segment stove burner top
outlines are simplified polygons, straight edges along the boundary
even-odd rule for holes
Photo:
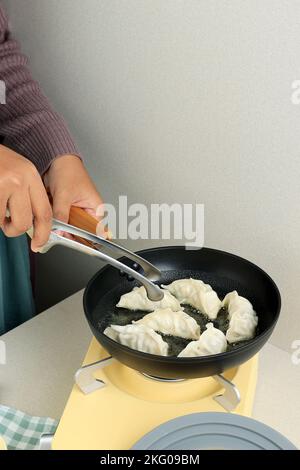
[[[246,416],[251,415],[255,391],[257,372],[257,355],[237,368],[228,370],[221,376],[215,376],[178,381],[167,381],[160,377],[147,377],[139,371],[129,368],[115,359],[107,357],[107,353],[94,338],[85,357],[84,364],[77,372],[75,378],[76,384],[72,391],[53,441],[53,449],[129,449],[144,435],[165,422],[180,416],[211,411],[219,412],[225,409]],[[116,418],[119,422],[116,432]]]
[[[240,402],[240,394],[238,389],[232,381],[236,375],[237,369],[226,371],[225,376],[219,375],[205,378],[185,380],[186,379],[174,379],[152,376],[148,374],[136,371],[127,367],[116,361],[113,357],[109,356],[96,362],[86,365],[79,369],[75,375],[75,382],[84,394],[89,394],[111,383],[121,392],[125,392],[133,397],[151,402],[164,403],[182,403],[193,402],[208,396],[212,396],[222,407],[228,411],[233,411]],[[94,372],[102,370],[102,375],[101,379],[94,376]],[[145,386],[144,379],[152,381],[152,386]],[[169,387],[173,387],[171,394]],[[225,390],[220,394],[221,389]]]
[[[182,379],[180,378],[176,379],[159,377],[150,375],[145,373],[141,373],[143,376],[151,380],[158,381],[156,382],[168,383],[172,383],[183,382],[187,379]]]

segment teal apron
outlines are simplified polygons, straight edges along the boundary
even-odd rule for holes
[[[0,335],[8,331],[29,319],[34,315],[34,306],[30,276],[30,270],[27,239],[25,235],[14,238],[6,238],[0,229]]]

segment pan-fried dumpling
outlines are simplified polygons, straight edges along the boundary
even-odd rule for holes
[[[223,300],[222,306],[227,307],[230,321],[229,323],[229,327],[226,333],[226,338],[229,343],[234,343],[254,338],[256,328],[258,323],[258,318],[251,303],[246,298],[239,296],[237,292],[234,291],[227,294]]]
[[[229,343],[234,343],[242,341],[251,339],[255,336],[255,332],[258,322],[258,318],[254,311],[252,312],[244,312],[241,310],[236,310],[232,315],[229,323],[229,327],[226,333],[226,338]]]
[[[125,308],[131,310],[153,311],[158,309],[171,308],[172,311],[177,311],[181,309],[179,301],[169,292],[165,290],[163,299],[159,301],[152,301],[148,299],[146,291],[144,286],[139,287],[135,287],[131,292],[122,295],[117,305],[117,307]]]
[[[181,310],[174,312],[169,308],[165,309],[159,309],[153,312],[146,315],[141,319],[133,323],[136,324],[141,324],[149,327],[156,331],[157,331],[166,335],[171,335],[187,339],[199,339],[200,335],[200,327],[195,320],[195,319]]]
[[[168,355],[168,344],[163,340],[161,336],[152,329],[144,325],[134,324],[129,324],[124,326],[116,325],[112,325],[104,330],[104,334],[115,341],[121,344],[129,347],[135,350],[151,354],[166,356]]]
[[[225,352],[227,348],[227,343],[226,338],[222,331],[214,327],[212,323],[208,323],[206,326],[207,329],[202,333],[199,340],[190,342],[180,353],[177,357],[192,357],[203,356]]]
[[[232,291],[225,296],[222,302],[222,307],[226,307],[228,310],[229,318],[230,320],[234,312],[239,311],[245,313],[250,313],[255,314],[253,307],[249,300],[242,296],[238,295],[237,291]]]
[[[221,302],[216,292],[212,289],[210,285],[206,284],[203,281],[190,278],[192,279],[185,279],[177,280],[168,285],[163,285],[162,287],[170,292],[179,300],[181,304],[189,304],[208,316],[210,320],[215,320],[221,307]]]

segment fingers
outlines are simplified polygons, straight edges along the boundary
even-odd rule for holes
[[[32,216],[31,203],[30,198],[28,192],[24,191],[19,191],[12,194],[8,201],[7,205],[9,209],[10,213],[10,217],[5,219],[5,212],[4,214],[3,225],[2,225],[5,235],[9,237],[15,237],[20,235],[26,232],[32,225]]]
[[[47,242],[50,233],[52,213],[48,198],[40,176],[35,166],[29,160],[4,146],[0,146],[0,223],[5,234],[10,237],[14,237],[24,233],[34,225],[32,245],[34,251]],[[9,208],[10,216],[6,218],[6,208]]]
[[[94,189],[94,194],[92,198],[90,198],[88,207],[84,209],[91,215],[97,219],[100,220],[104,217],[105,209],[105,207],[102,199],[98,193]]]
[[[40,177],[35,177],[30,182],[30,186],[24,189],[13,192],[4,208],[4,204],[0,204],[0,224],[2,220],[3,231],[7,237],[15,237],[24,233],[33,226],[33,236],[31,244],[31,248],[35,252],[47,242],[51,231],[52,211],[48,198]],[[5,218],[6,206],[10,209],[10,218]]]
[[[53,217],[58,220],[67,223],[69,222],[69,217],[71,205],[71,200],[69,194],[63,193],[58,193],[53,196]],[[57,231],[57,233],[69,239],[74,239],[74,237],[70,234],[66,232],[61,231]]]
[[[65,193],[58,193],[54,195],[53,196],[53,217],[63,222],[68,223],[69,219],[69,215],[71,206],[71,199],[69,195]]]
[[[50,203],[45,189],[40,178],[34,182],[30,187],[30,194],[33,217],[34,217],[33,224],[34,229],[32,241],[31,246],[32,251],[37,252],[42,246],[46,244],[49,238],[50,233],[52,225],[52,211]]]

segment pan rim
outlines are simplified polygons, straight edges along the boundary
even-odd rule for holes
[[[133,356],[137,354],[142,358],[155,361],[155,362],[172,363],[178,363],[178,359],[181,364],[202,361],[203,362],[214,362],[218,358],[226,358],[236,356],[241,352],[248,349],[249,343],[250,341],[253,345],[261,341],[265,336],[269,336],[273,331],[279,318],[281,309],[281,294],[275,282],[268,273],[254,263],[238,255],[222,250],[209,247],[202,247],[201,250],[210,251],[224,255],[226,255],[236,259],[242,261],[258,271],[266,277],[272,285],[277,296],[278,306],[274,315],[274,321],[270,326],[261,333],[260,333],[253,339],[235,349],[221,353],[203,356],[188,357],[168,356],[164,356],[147,353],[130,348],[115,341],[107,336],[101,331],[97,330],[100,335],[113,347],[117,345],[119,349]],[[87,320],[92,330],[96,328],[90,321],[87,314],[87,297],[88,291],[94,280],[104,271],[111,268],[111,266],[106,264],[90,279],[84,291],[83,300],[84,312]],[[185,245],[168,245],[164,246],[154,247],[137,251],[136,254],[140,255],[161,250],[183,249],[186,250]],[[129,260],[125,256],[117,259],[122,262]]]

